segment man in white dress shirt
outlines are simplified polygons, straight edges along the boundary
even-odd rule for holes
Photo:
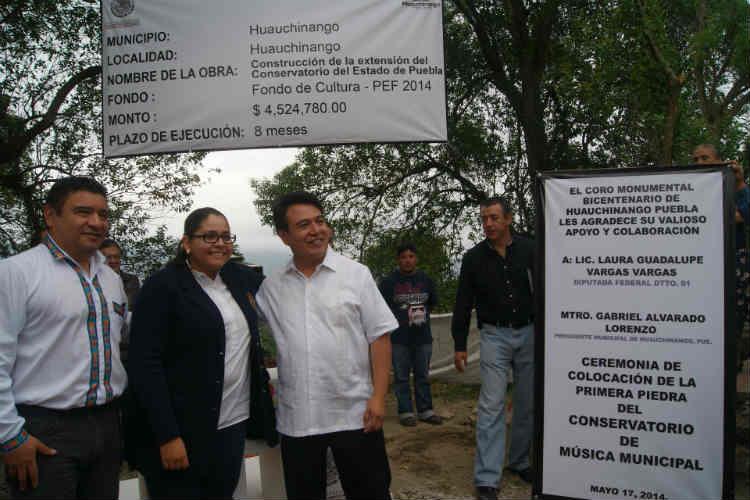
[[[391,361],[391,347],[389,333],[398,327],[398,323],[382,297],[368,269],[328,248],[332,232],[323,217],[321,203],[310,193],[296,192],[279,197],[273,209],[274,223],[278,235],[292,251],[293,257],[284,269],[264,280],[256,297],[258,305],[270,325],[277,345],[279,374],[277,428],[281,435],[281,445],[287,494],[290,499],[324,499],[326,494],[326,449],[331,448],[347,499],[389,499],[390,473],[382,430]]]
[[[84,177],[69,177],[58,180],[48,192],[44,213],[48,233],[39,245],[0,262],[0,448],[13,498],[117,498],[120,460],[120,427],[117,400],[126,386],[127,378],[119,356],[118,346],[127,310],[127,298],[120,278],[107,264],[98,249],[108,231],[108,208],[105,188],[93,179]]]

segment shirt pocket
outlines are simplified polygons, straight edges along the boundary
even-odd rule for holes
[[[314,363],[318,368],[321,378],[323,392],[328,393],[329,389],[334,393],[345,392],[345,388],[351,384],[356,371],[354,354],[357,348],[357,336],[359,335],[364,339],[359,313],[359,299],[352,291],[345,290],[320,296],[318,302],[321,309],[318,314],[323,321],[322,328],[314,333],[315,350],[319,353],[313,355]]]
[[[359,315],[359,299],[355,294],[350,291],[340,291],[340,292],[328,295],[321,295],[318,301],[322,309],[321,314],[328,326],[338,335],[342,333],[347,333],[351,334],[351,330],[357,326],[360,320]]]
[[[530,290],[530,275],[528,267],[526,266],[524,262],[514,263],[511,273],[511,286],[518,291],[523,291]]]
[[[493,261],[488,261],[477,268],[472,280],[476,291],[477,295],[487,296],[490,292],[500,286],[502,277],[498,266],[501,265]]]

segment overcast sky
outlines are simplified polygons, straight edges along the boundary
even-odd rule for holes
[[[270,227],[262,226],[258,215],[253,204],[254,194],[250,186],[250,180],[254,178],[269,178],[293,161],[298,148],[284,148],[282,149],[264,149],[212,152],[204,160],[200,175],[206,181],[204,185],[197,189],[194,196],[193,209],[206,206],[216,208],[227,216],[232,232],[236,234],[239,247],[248,262],[262,265],[266,274],[277,269],[287,261],[291,254],[287,247],[274,235]],[[166,224],[170,235],[178,237],[182,234],[184,220],[187,214],[175,214],[155,221],[161,224]],[[210,168],[221,168],[221,173],[207,174]]]

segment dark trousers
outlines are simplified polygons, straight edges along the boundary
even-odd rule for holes
[[[398,405],[398,413],[401,418],[413,415],[413,410],[410,385],[410,373],[414,373],[414,393],[417,413],[421,419],[429,417],[433,409],[430,384],[428,378],[430,361],[432,353],[432,344],[409,345],[405,344],[392,344],[392,359],[394,375],[394,391]]]
[[[348,500],[390,500],[389,490],[391,478],[385,447],[383,431],[365,433],[361,429],[300,437],[281,436],[281,448],[286,489],[288,500],[324,500],[326,496],[326,454],[328,447],[332,451],[343,490]]]
[[[237,486],[243,460],[246,429],[246,421],[215,431],[215,436],[212,440],[214,448],[200,457],[200,462],[192,463],[186,470],[170,471],[161,469],[157,471],[144,471],[149,495],[152,500],[163,499],[225,499],[230,500]],[[185,443],[190,456],[190,443]]]
[[[50,410],[38,407],[18,405],[18,413],[26,419],[25,430],[58,453],[53,456],[37,454],[37,463],[39,475],[39,484],[37,488],[20,492],[14,479],[8,479],[12,497],[16,499],[116,499],[119,495],[119,473],[121,458],[121,429],[118,404],[110,404],[89,409],[83,408],[66,411]]]

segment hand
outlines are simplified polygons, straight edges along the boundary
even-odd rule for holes
[[[12,451],[5,454],[3,458],[6,468],[6,473],[9,478],[16,478],[18,482],[18,487],[20,491],[25,491],[30,486],[32,489],[38,487],[38,472],[36,456],[38,453],[51,456],[57,454],[57,451],[48,447],[35,437],[30,435],[26,442]]]
[[[165,470],[182,470],[187,468],[190,466],[185,446],[183,441],[179,436],[167,442],[160,446],[160,452],[162,465]]]
[[[461,373],[465,371],[465,368],[468,361],[467,351],[457,351],[454,355],[454,364],[457,371]]]
[[[364,433],[374,432],[380,430],[383,424],[385,413],[385,398],[380,396],[372,396],[368,401],[366,410],[363,417],[364,429]]]

